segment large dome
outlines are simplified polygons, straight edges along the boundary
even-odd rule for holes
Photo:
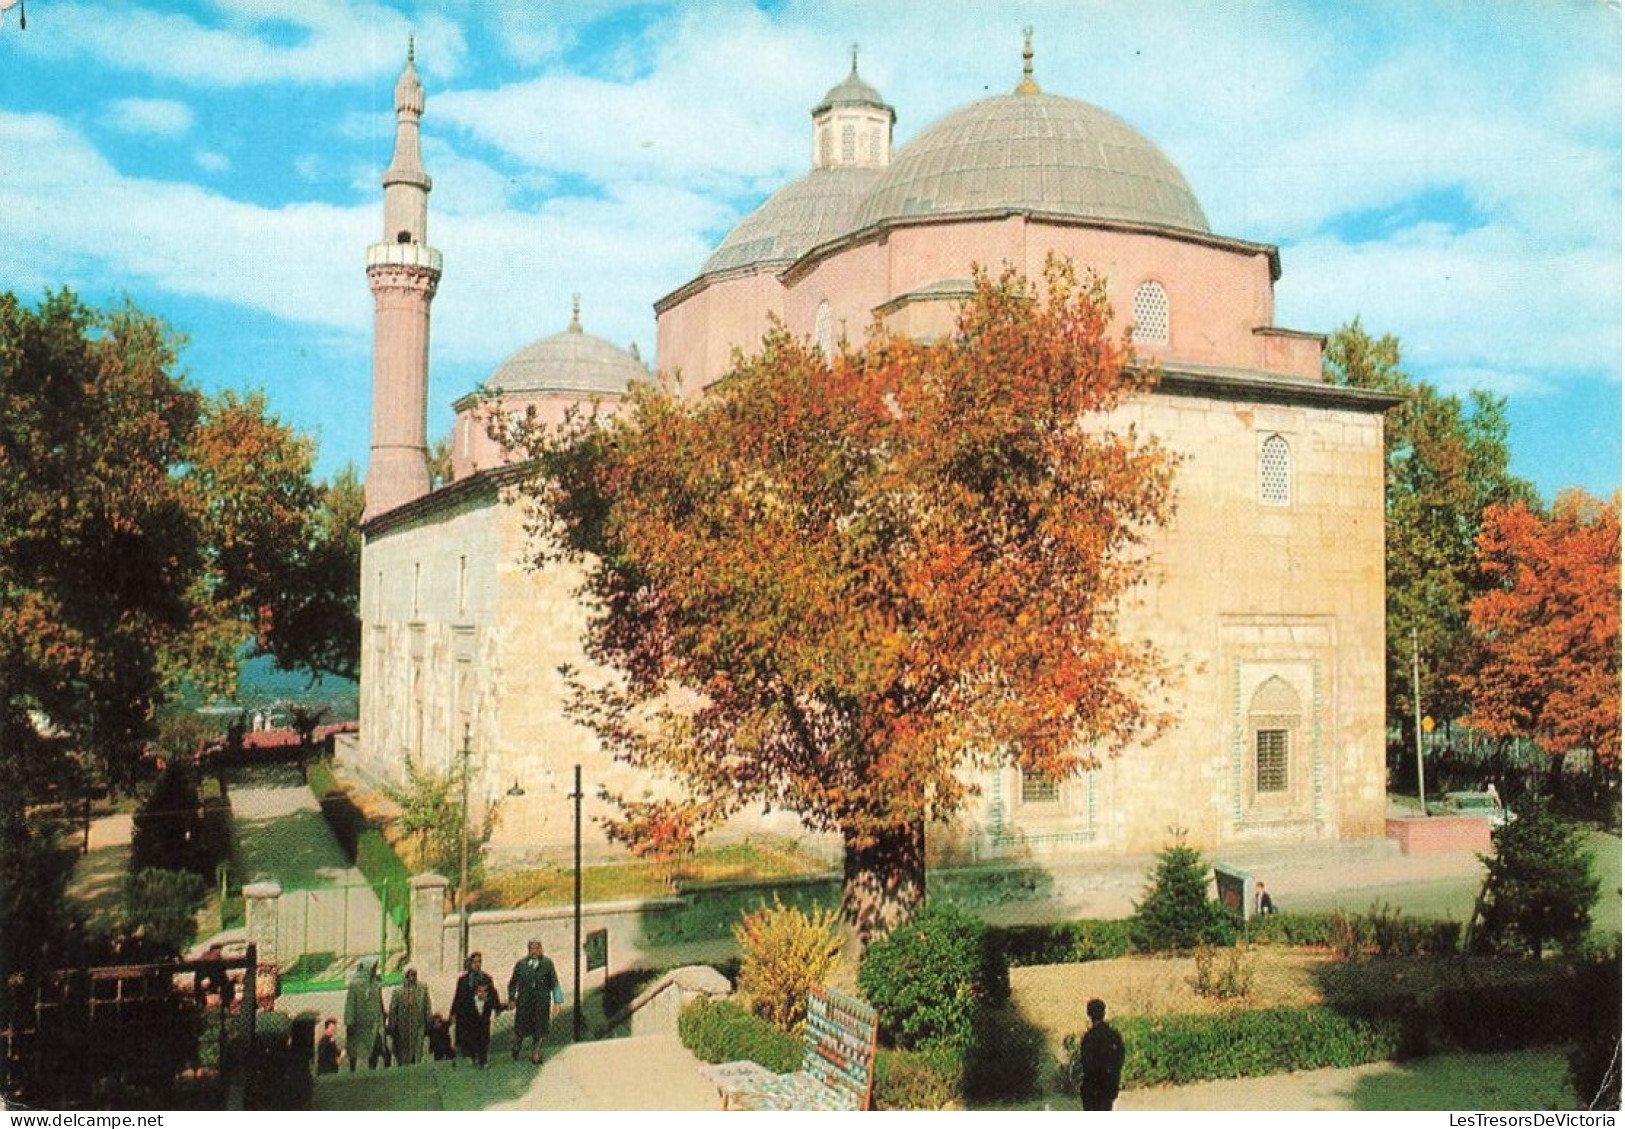
[[[816,245],[851,231],[854,210],[883,173],[879,168],[840,167],[816,170],[786,185],[735,226],[706,261],[702,273],[770,263],[793,261]]]
[[[632,381],[649,378],[649,371],[632,354],[599,337],[583,332],[574,320],[569,329],[528,345],[514,353],[499,365],[484,386],[489,393],[548,392],[623,395]]]
[[[1087,219],[1121,221],[1209,233],[1207,219],[1184,177],[1159,149],[1121,119],[1089,103],[1035,91],[988,98],[961,109],[924,130],[897,154],[889,168],[853,216],[854,229],[888,219],[962,214],[993,209],[1021,209]]]

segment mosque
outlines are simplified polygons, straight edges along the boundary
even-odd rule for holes
[[[1150,140],[1104,109],[1039,87],[1029,41],[1014,91],[967,104],[893,149],[894,109],[853,67],[811,110],[811,168],[737,223],[687,283],[654,301],[658,370],[690,396],[725,374],[733,350],[756,346],[774,318],[827,352],[874,323],[918,339],[948,332],[977,265],[1038,275],[1051,252],[1098,272],[1138,354],[1161,369],[1160,384],[1114,413],[1180,454],[1177,517],[1152,537],[1152,580],[1122,612],[1123,632],[1152,642],[1174,667],[1177,723],[1157,740],[1059,783],[1004,770],[983,775],[977,800],[930,836],[935,857],[1018,858],[1057,852],[1106,855],[1160,850],[1176,827],[1198,848],[1379,838],[1385,830],[1383,417],[1393,398],[1324,382],[1321,337],[1274,324],[1277,247],[1215,234],[1184,176]],[[401,782],[408,762],[468,776],[475,820],[491,814],[493,859],[560,854],[571,844],[573,768],[581,766],[589,855],[613,853],[594,823],[602,787],[638,799],[653,788],[564,715],[561,664],[584,665],[574,572],[562,564],[532,570],[523,510],[503,494],[516,474],[484,427],[483,412],[532,409],[549,419],[588,399],[612,404],[634,382],[655,376],[638,356],[585,331],[577,308],[565,329],[518,350],[456,404],[450,481],[430,489],[426,419],[429,324],[442,258],[426,239],[431,180],[419,157],[424,91],[410,55],[394,92],[398,135],[384,183],[384,235],[367,250],[367,276],[376,301],[372,433],[363,536],[361,732],[341,756],[348,770],[375,783]],[[825,850],[789,813],[744,815],[721,835],[788,835]]]

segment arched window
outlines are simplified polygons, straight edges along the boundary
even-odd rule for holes
[[[832,308],[828,301],[824,300],[818,305],[815,316],[814,338],[816,346],[827,359],[833,357],[834,349],[834,329]]]
[[[1287,440],[1279,434],[1272,434],[1264,439],[1259,450],[1258,486],[1260,503],[1269,506],[1289,506],[1291,501],[1291,451]]]
[[[1135,291],[1133,298],[1133,339],[1136,344],[1153,345],[1166,345],[1169,340],[1169,304],[1166,291],[1159,283],[1152,281],[1141,282]]]

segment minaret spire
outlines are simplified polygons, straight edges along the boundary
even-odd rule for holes
[[[424,91],[415,66],[415,38],[409,38],[406,61],[395,87],[396,137],[391,163],[383,175],[384,238],[367,249],[367,275],[375,301],[371,454],[367,473],[365,521],[430,492],[427,462],[427,400],[430,309],[442,272],[441,254],[427,243],[427,199],[433,183],[421,163],[419,123],[424,110]]]
[[[1023,78],[1016,88],[1015,93],[1022,94],[1035,94],[1040,92],[1040,88],[1033,77],[1033,29],[1030,25],[1023,29],[1024,38],[1023,61]]]

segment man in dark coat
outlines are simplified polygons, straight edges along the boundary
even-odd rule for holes
[[[410,967],[405,971],[403,982],[392,995],[387,1017],[387,1026],[395,1061],[403,1065],[411,1065],[420,1061],[430,1015],[430,1002],[427,987],[420,982],[416,969]]]
[[[1118,1094],[1125,1049],[1121,1036],[1105,1020],[1106,1006],[1099,998],[1088,1000],[1087,1011],[1091,1024],[1080,1043],[1078,1053],[1081,1076],[1080,1092],[1082,1108],[1086,1111],[1110,1111]]]
[[[457,1050],[473,1059],[482,1068],[488,1064],[491,1020],[499,1005],[493,981],[482,969],[482,953],[470,953],[464,973],[460,974],[455,987],[452,1008]]]
[[[515,1010],[512,1058],[518,1060],[526,1037],[533,1040],[531,1060],[539,1064],[554,1005],[563,1003],[562,991],[554,964],[545,954],[540,940],[531,940],[528,945],[528,955],[515,964],[508,987],[509,1006]]]

